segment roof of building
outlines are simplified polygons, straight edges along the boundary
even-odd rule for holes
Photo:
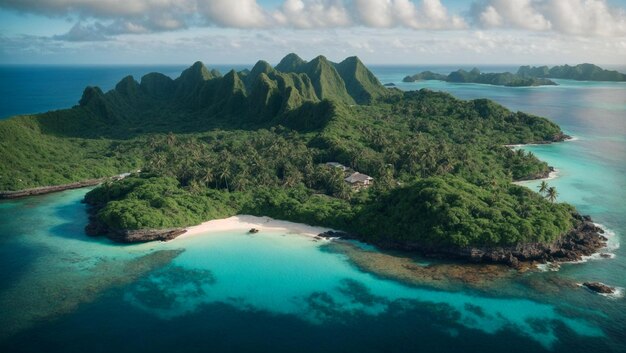
[[[356,172],[345,178],[345,181],[352,183],[362,182],[369,181],[373,180],[373,178],[367,175],[359,173],[360,172]]]

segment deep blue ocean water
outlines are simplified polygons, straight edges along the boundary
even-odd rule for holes
[[[418,67],[373,67],[373,71],[383,83],[395,83],[400,89],[429,89],[446,91],[462,99],[491,98],[513,110],[521,110],[550,118],[576,139],[565,143],[525,147],[559,170],[556,178],[548,182],[558,188],[560,201],[570,202],[608,230],[612,259],[589,258],[586,263],[562,265],[559,271],[532,271],[483,287],[438,287],[402,283],[360,270],[349,257],[303,235],[267,232],[254,237],[237,231],[179,239],[172,242],[124,246],[84,236],[85,210],[80,201],[86,190],[78,190],[0,203],[0,352],[135,352],[139,351],[292,352],[377,352],[386,351],[475,352],[488,350],[498,352],[626,352],[626,301],[622,295],[626,284],[626,251],[619,244],[626,231],[626,84],[559,80],[557,87],[512,88],[433,81],[404,84],[401,77],[427,69],[447,73],[457,67]],[[64,108],[76,104],[85,85],[97,85],[107,90],[128,73],[138,78],[154,70],[176,77],[184,67],[134,67],[0,67],[0,117]],[[621,288],[621,295],[606,298],[578,287],[577,282],[596,280]],[[484,71],[515,70],[507,67],[479,67]]]

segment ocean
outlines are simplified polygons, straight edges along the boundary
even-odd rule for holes
[[[463,99],[490,98],[510,108],[551,118],[575,139],[563,143],[525,147],[557,169],[557,178],[548,181],[558,189],[560,201],[571,203],[606,229],[613,259],[589,258],[583,263],[561,265],[558,271],[539,270],[486,279],[461,273],[458,266],[420,281],[401,280],[399,275],[407,263],[395,264],[388,255],[357,243],[341,245],[278,231],[249,235],[242,231],[184,238],[166,243],[121,245],[83,235],[86,220],[85,206],[80,202],[87,189],[0,202],[0,328],[0,352],[137,352],[198,351],[233,352],[390,352],[397,351],[476,352],[485,350],[515,352],[626,352],[626,250],[619,246],[626,229],[626,83],[583,82],[557,80],[559,87],[508,88],[476,84],[454,84],[436,81],[401,83],[402,77],[427,69],[445,73],[457,68],[438,66],[405,67],[377,66],[371,68],[383,83],[395,83],[400,90],[427,89],[445,91]],[[0,66],[0,118],[76,105],[85,85],[97,85],[107,90],[128,73],[138,78],[154,70],[176,77],[185,67],[48,67]],[[583,281],[598,281],[620,288],[619,296],[599,296],[579,286]],[[404,259],[426,271],[427,259]],[[516,67],[478,67],[484,72],[512,70]],[[538,182],[526,182],[527,187],[536,188]],[[230,68],[218,67],[224,73]]]

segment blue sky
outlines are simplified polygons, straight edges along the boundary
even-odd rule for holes
[[[273,0],[0,0],[0,64],[185,64],[198,60],[213,64],[232,63],[251,63],[261,58],[274,63],[290,51],[307,58],[322,54],[337,60],[349,55],[359,55],[366,63],[379,64],[552,64],[590,62],[601,64],[622,64],[626,62],[626,0]]]

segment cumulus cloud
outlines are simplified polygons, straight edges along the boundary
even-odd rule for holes
[[[119,33],[141,33],[176,30],[194,25],[204,25],[234,28],[275,28],[320,29],[356,26],[373,27],[406,27],[416,29],[453,29],[465,27],[465,21],[458,16],[449,15],[447,10],[439,0],[284,0],[280,7],[269,12],[255,0],[102,0],[96,1],[74,0],[0,0],[0,7],[31,13],[42,14],[48,16],[78,16],[82,20],[96,21],[97,25],[78,25],[65,35],[56,38],[73,38],[75,33],[93,32],[99,29],[103,30],[103,36]]]
[[[613,8],[604,0],[518,0],[514,1],[500,0],[484,0],[473,4],[470,11],[473,22],[478,26],[485,28],[509,28],[539,31],[546,31],[551,30],[562,34],[585,36],[626,36],[626,13],[623,8]]]
[[[351,25],[352,21],[350,13],[341,0],[311,0],[307,1],[299,0],[285,0],[279,10],[275,11],[272,15],[276,25],[281,26],[291,26],[299,29],[346,27]]]
[[[149,33],[171,31],[193,27],[207,26],[246,29],[277,29],[281,28],[310,29],[351,28],[404,28],[414,30],[454,30],[472,28],[489,30],[505,28],[545,32],[549,31],[567,35],[586,36],[626,36],[626,14],[624,8],[613,8],[604,0],[475,0],[462,15],[451,13],[442,0],[284,0],[276,9],[269,9],[263,6],[261,0],[10,0],[0,0],[0,8],[50,16],[78,18],[78,23],[66,34],[54,36],[60,40],[103,40],[115,35]]]
[[[85,41],[101,41],[109,39],[104,34],[100,24],[92,25],[84,25],[81,23],[76,23],[67,33],[60,35],[54,35],[52,39],[58,40],[62,40],[78,42]]]
[[[415,29],[457,29],[466,27],[465,21],[458,16],[450,16],[447,10],[439,0],[423,0],[418,4],[409,0],[354,0],[355,13],[361,24],[372,27],[384,28],[395,27],[405,27]]]
[[[227,27],[244,28],[252,28],[265,27],[270,24],[267,12],[254,0],[202,0],[197,2],[197,6],[210,22],[219,25]]]
[[[604,0],[551,0],[544,3],[541,7],[544,12],[551,22],[555,30],[568,34],[583,35],[593,34],[601,36],[626,35],[626,10],[618,8],[611,8]]]

